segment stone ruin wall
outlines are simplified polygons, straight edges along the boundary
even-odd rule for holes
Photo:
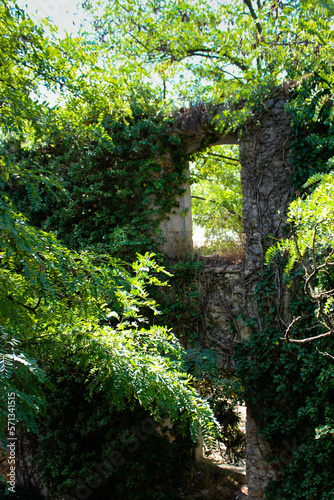
[[[251,327],[243,325],[243,317],[255,317],[257,325],[256,331],[261,332],[264,327],[264,319],[257,309],[255,298],[255,288],[265,261],[265,253],[275,240],[283,236],[284,219],[292,193],[290,156],[291,126],[284,108],[289,96],[281,87],[273,90],[271,97],[266,100],[262,109],[255,118],[245,125],[237,141],[236,136],[213,137],[211,145],[239,143],[239,155],[241,166],[241,178],[243,197],[242,211],[245,236],[245,261],[243,265],[213,267],[207,266],[203,276],[198,279],[198,289],[201,298],[204,334],[202,339],[204,344],[218,351],[223,368],[233,370],[233,354],[236,343],[248,338],[252,332]],[[246,457],[246,465],[249,500],[260,500],[264,498],[264,490],[268,483],[277,477],[277,467],[266,459],[272,454],[269,445],[260,435],[255,421],[252,416],[251,408],[247,408],[246,436],[247,440]],[[190,153],[198,148],[202,139],[211,132],[204,126],[198,126],[195,135],[185,127],[178,133],[186,135],[187,151]],[[277,314],[275,319],[278,329],[289,323],[287,292],[282,289],[281,299],[277,306]],[[176,228],[174,235],[165,233],[167,240],[171,237],[176,237],[179,212],[174,221],[171,213],[169,226]],[[187,190],[181,206],[191,208],[190,194]],[[191,247],[186,245],[180,252],[180,258],[191,251]],[[176,257],[175,248],[169,253],[170,241],[165,247],[166,254]],[[188,235],[189,228],[183,228]]]
[[[272,97],[264,102],[264,106],[256,123],[250,123],[244,128],[240,143],[241,178],[243,197],[243,220],[245,235],[245,251],[246,255],[244,281],[247,290],[255,298],[255,289],[259,276],[258,272],[262,269],[265,259],[265,252],[275,241],[272,237],[279,238],[283,237],[284,219],[292,195],[291,170],[291,124],[284,108],[288,96],[283,89],[279,88],[273,92]],[[264,487],[277,476],[276,466],[265,459],[272,454],[269,446],[259,433],[250,408],[247,408],[246,436],[247,440],[246,457],[246,465],[249,494],[249,500],[259,500],[264,498]],[[281,291],[280,302],[276,304],[276,327],[282,329],[289,323],[288,302],[287,291],[281,289],[279,281],[275,284]],[[257,322],[257,332],[261,332],[264,328],[264,319],[258,311],[254,298],[251,302],[252,313]]]
[[[187,152],[191,153],[201,146],[202,140],[209,134],[213,135],[211,145],[240,143],[241,178],[243,194],[243,220],[245,232],[245,248],[246,258],[244,263],[206,265],[197,280],[202,319],[203,344],[218,351],[222,367],[228,371],[234,371],[233,356],[236,344],[249,337],[252,332],[251,327],[244,325],[243,317],[255,317],[257,322],[257,331],[263,331],[263,319],[257,310],[254,298],[258,274],[264,263],[265,251],[272,243],[271,235],[277,238],[282,236],[283,225],[281,216],[285,214],[292,193],[290,159],[290,123],[283,108],[288,97],[282,89],[276,89],[271,98],[264,102],[264,107],[255,121],[247,123],[238,139],[236,135],[217,137],[207,128],[199,126],[195,135],[185,130],[177,130],[186,137]],[[276,477],[275,465],[266,460],[271,453],[270,447],[259,433],[249,407],[247,411],[246,436],[247,440],[246,457],[248,500],[264,500],[264,490],[267,484]],[[191,200],[189,185],[185,185],[185,195],[179,199],[179,206],[160,227],[166,239],[164,252],[172,257],[183,257],[192,251]],[[283,298],[282,304],[278,304],[278,317],[286,320],[288,296]],[[28,475],[23,473],[25,460],[20,465],[23,477]],[[37,484],[39,478],[30,477],[30,481]],[[28,476],[34,476],[34,471],[30,470]]]
[[[266,250],[274,241],[272,237],[279,238],[283,237],[284,219],[292,193],[290,153],[291,133],[290,122],[284,109],[288,97],[282,89],[276,89],[271,98],[264,102],[264,107],[256,121],[247,124],[242,132],[239,151],[241,167],[241,178],[243,197],[243,220],[245,236],[245,250],[246,256],[244,272],[241,281],[245,294],[239,308],[257,320],[257,333],[264,329],[264,318],[259,314],[255,300],[255,290],[259,275],[264,263]],[[276,464],[266,461],[271,455],[270,447],[260,434],[249,406],[247,410],[246,435],[247,442],[246,453],[246,465],[249,500],[259,500],[264,498],[264,490],[268,483],[277,477]],[[282,290],[282,300],[277,305],[277,327],[281,328],[289,322],[287,307],[288,299],[286,292]],[[241,330],[241,338],[247,338],[250,332]],[[245,309],[245,299],[247,304]]]
[[[176,197],[176,202],[178,206],[174,207],[172,213],[167,214],[167,218],[160,223],[160,229],[166,241],[161,248],[166,255],[173,256],[184,257],[193,251],[192,230],[191,196],[190,183],[184,183],[179,187],[184,190],[184,195]],[[185,173],[186,177],[189,178],[190,174],[189,168],[186,168]]]
[[[246,338],[250,332],[248,326],[244,325],[244,318],[248,316],[247,305],[247,295],[244,280],[244,263],[239,263],[231,264],[206,264],[196,283],[200,299],[200,305],[202,316],[202,341],[205,346],[213,349],[219,353],[221,366],[227,373],[233,373],[235,369],[235,363],[233,359],[236,345],[242,338]]]

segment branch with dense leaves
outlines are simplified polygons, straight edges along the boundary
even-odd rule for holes
[[[271,262],[277,253],[285,253],[288,257],[288,263],[284,272],[288,274],[296,263],[302,266],[304,273],[304,293],[313,303],[316,307],[315,313],[318,325],[325,332],[303,338],[291,338],[292,332],[297,330],[302,316],[294,317],[287,328],[282,340],[295,344],[306,344],[334,336],[334,314],[332,308],[334,301],[334,289],[332,285],[333,278],[331,273],[334,265],[333,233],[334,229],[334,204],[333,200],[334,188],[334,174],[316,175],[304,185],[308,187],[317,182],[321,182],[308,197],[296,199],[289,207],[288,220],[293,235],[288,239],[280,242],[275,246],[269,249],[266,256],[268,262]],[[332,356],[326,352],[327,357]]]

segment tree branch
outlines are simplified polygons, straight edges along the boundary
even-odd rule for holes
[[[323,352],[318,349],[318,347],[316,348],[318,352],[318,353],[324,356],[329,358],[333,363],[334,361],[334,356],[333,356],[327,352]]]
[[[238,159],[223,155],[213,153],[209,153],[209,157],[210,156],[216,157],[240,163],[240,161]]]
[[[256,22],[256,26],[257,30],[260,35],[262,34],[262,28],[258,20],[258,18],[256,14],[252,5],[251,0],[243,0],[246,5],[248,8],[252,17]]]
[[[203,47],[201,48],[191,49],[187,50],[185,57],[197,56],[206,57],[214,59],[221,59],[225,57],[231,63],[236,66],[243,71],[247,71],[249,68],[247,65],[243,64],[240,60],[235,57],[230,55],[225,52],[218,55],[216,54],[209,54],[213,50],[208,48]],[[208,54],[204,54],[204,52],[206,53]]]
[[[297,323],[301,318],[301,316],[298,317],[293,319],[293,320],[288,327],[285,334],[284,338],[280,339],[283,340],[284,340],[288,342],[291,342],[289,335],[292,329],[296,322]]]
[[[319,334],[319,335],[313,337],[309,337],[304,339],[289,339],[288,342],[293,343],[299,344],[303,344],[311,342],[325,338],[330,336],[333,335],[334,331],[330,331],[323,334]]]
[[[242,220],[242,216],[233,210],[229,208],[222,204],[218,204],[216,201],[211,199],[210,202],[214,204],[217,204],[227,210],[230,214],[235,216],[239,220],[241,221]],[[204,201],[208,201],[206,198],[195,195],[192,195],[191,198],[194,199],[198,199]]]
[[[41,297],[39,298],[37,303],[35,307],[32,307],[25,304],[23,304],[12,297],[13,296],[7,295],[8,300],[17,304],[34,313],[35,313],[40,304],[41,300]]]

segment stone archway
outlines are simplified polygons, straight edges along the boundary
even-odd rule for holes
[[[226,298],[227,307],[231,313],[234,299],[233,287],[238,286],[239,308],[249,317],[256,318],[257,325],[256,330],[260,333],[264,326],[264,320],[258,310],[255,299],[255,289],[258,278],[258,272],[264,264],[266,249],[274,242],[273,238],[282,238],[283,217],[286,213],[292,193],[290,153],[291,125],[284,108],[289,96],[282,88],[277,88],[272,91],[272,96],[263,103],[263,108],[254,118],[249,120],[238,133],[230,135],[219,134],[212,129],[211,124],[213,115],[202,113],[202,120],[197,121],[194,129],[194,121],[183,112],[176,122],[175,130],[180,136],[188,155],[205,146],[224,144],[239,144],[243,200],[242,207],[245,236],[245,245],[246,261],[236,283],[235,274],[224,273],[224,280],[229,282],[230,298]],[[247,411],[246,436],[247,442],[246,457],[247,480],[250,500],[259,500],[264,498],[264,490],[268,483],[276,477],[276,466],[267,460],[272,450],[259,433],[249,407]],[[164,250],[169,256],[182,257],[192,251],[192,231],[190,187],[185,183],[183,196],[178,199],[179,207],[169,215],[169,222],[161,224],[161,229],[166,239]],[[239,342],[251,335],[249,328],[237,328]],[[283,300],[279,314],[288,324],[287,300]],[[224,344],[224,339],[216,338],[213,347],[219,350],[219,344]]]

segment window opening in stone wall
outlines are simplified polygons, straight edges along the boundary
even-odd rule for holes
[[[244,258],[242,212],[242,194],[240,174],[239,145],[221,145],[208,148],[205,152],[201,153],[190,163],[191,197],[194,249],[204,260],[207,271],[205,275],[210,281],[210,293],[205,312],[205,341],[207,346],[219,353],[222,370],[222,376],[225,381],[234,379],[234,372],[229,363],[236,332],[232,317],[236,318],[241,314],[239,300],[235,301],[235,291],[240,291],[240,275]],[[244,454],[246,407],[240,403],[236,403],[235,395],[226,396],[224,390],[216,392],[216,386],[209,389],[218,418],[224,426],[230,425],[232,442],[217,439],[215,448],[211,451],[199,442],[196,458],[207,466],[233,477],[240,483],[245,482],[245,465]]]
[[[235,145],[212,146],[199,156],[190,166],[193,233],[194,249],[201,254],[207,256],[220,256],[232,262],[243,260],[243,248],[242,244],[243,234],[241,206],[242,202],[242,195],[240,175],[239,146]]]

